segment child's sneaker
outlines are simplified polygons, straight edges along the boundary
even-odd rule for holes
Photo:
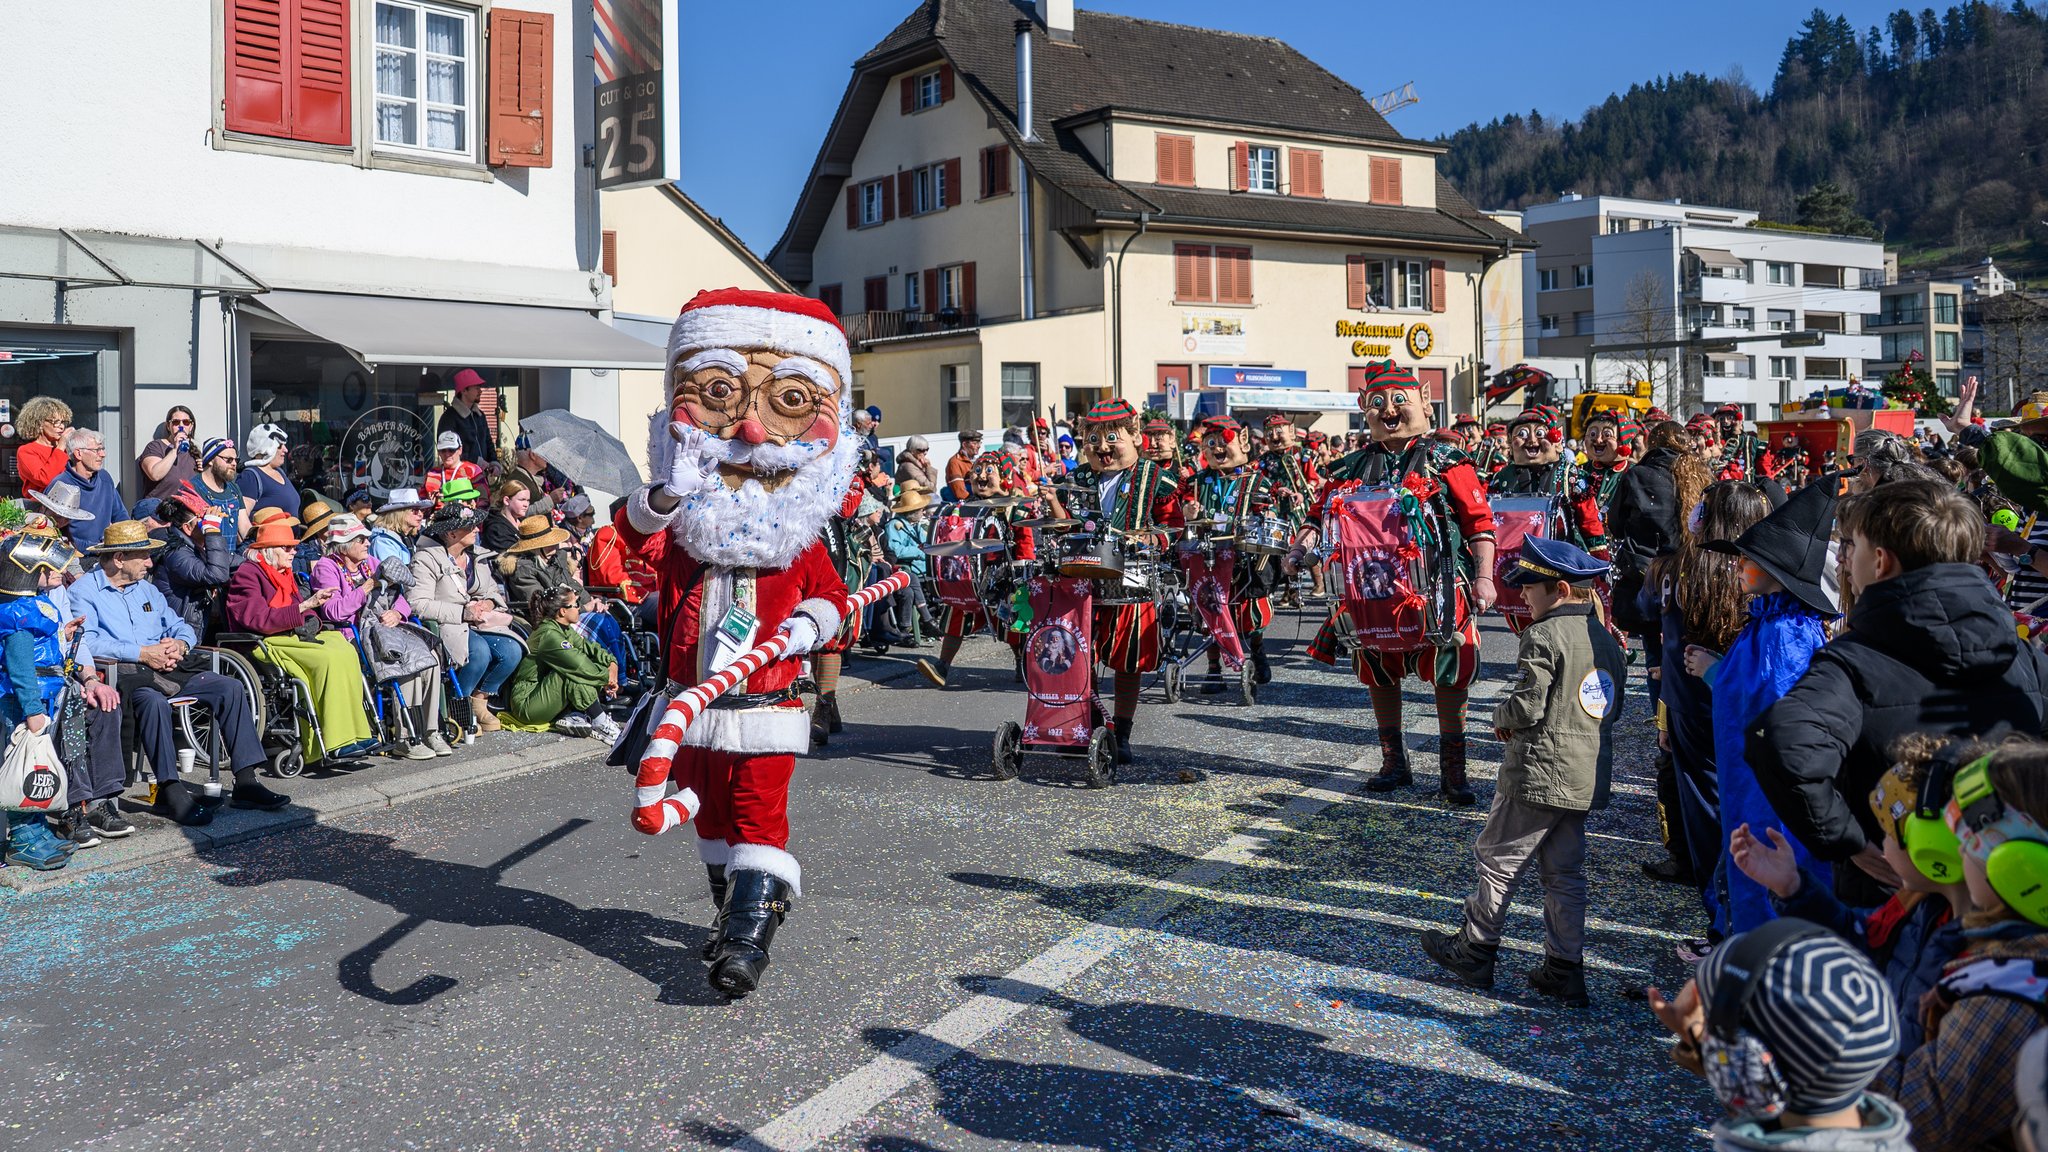
[[[579,714],[569,713],[559,718],[550,726],[554,732],[568,737],[583,738],[590,736],[592,732],[592,724]]]

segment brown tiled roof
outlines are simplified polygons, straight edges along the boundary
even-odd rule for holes
[[[1481,215],[1437,177],[1438,209],[1416,209],[1128,184],[1111,179],[1061,123],[1100,110],[1148,114],[1387,143],[1409,143],[1353,88],[1281,40],[1078,10],[1072,41],[1058,41],[1033,24],[1035,140],[1025,141],[1016,128],[1015,22],[1025,10],[1007,0],[926,0],[856,63],[854,78],[785,233],[768,258],[787,274],[795,269],[784,257],[807,253],[830,221],[860,137],[883,99],[888,74],[942,53],[1034,173],[1097,218],[1128,219],[1149,211],[1160,224],[1184,221],[1220,227],[1373,235],[1464,245],[1528,244],[1527,239]]]

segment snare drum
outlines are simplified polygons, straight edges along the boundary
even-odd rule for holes
[[[1263,555],[1285,555],[1290,551],[1292,543],[1292,529],[1288,520],[1268,513],[1251,513],[1239,522],[1236,544],[1241,552]]]
[[[1158,602],[1163,592],[1162,566],[1156,559],[1126,559],[1124,570],[1115,578],[1098,578],[1095,583],[1094,602],[1099,605],[1153,604]]]
[[[1063,576],[1087,578],[1102,581],[1122,579],[1126,563],[1126,550],[1124,537],[1113,533],[1094,534],[1074,533],[1059,540],[1058,573]]]

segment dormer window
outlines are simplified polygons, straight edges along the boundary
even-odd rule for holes
[[[1279,148],[1253,145],[1247,149],[1247,190],[1252,192],[1279,193]]]

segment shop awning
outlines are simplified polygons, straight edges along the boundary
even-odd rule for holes
[[[1688,248],[1687,251],[1708,267],[1727,269],[1745,269],[1747,263],[1727,251],[1702,248]]]
[[[269,317],[344,348],[366,363],[433,366],[664,369],[666,349],[615,330],[586,310],[282,290],[274,290],[257,299],[242,301],[241,307],[257,315]]]

